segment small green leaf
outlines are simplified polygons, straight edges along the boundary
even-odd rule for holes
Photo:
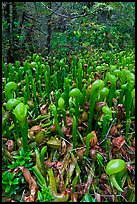
[[[65,102],[63,98],[61,96],[58,101],[58,105],[61,110],[64,109],[64,104]]]
[[[41,192],[39,190],[38,193],[38,200],[41,202],[43,202],[43,197]]]
[[[14,185],[19,183],[18,178],[17,178],[13,180],[12,184],[14,184]]]
[[[78,97],[80,100],[82,96],[82,94],[78,88],[75,88],[71,90],[69,94],[70,98],[71,97],[75,96]]]
[[[26,120],[27,112],[27,106],[22,103],[19,103],[16,107],[14,111],[13,112],[16,117],[20,122],[24,122],[25,118]]]
[[[9,185],[11,186],[12,185],[12,181],[9,181]]]
[[[92,139],[94,136],[94,134],[90,133],[86,136],[86,154],[85,152],[87,159],[88,157],[90,144],[91,137]]]
[[[103,162],[102,164],[103,159],[102,155],[98,153],[97,152],[96,157],[97,159],[99,164],[104,167]]]
[[[96,202],[96,199],[92,197],[88,192],[87,195],[86,193],[80,202]]]
[[[110,42],[109,45],[111,48],[115,48],[114,47]]]
[[[5,191],[6,193],[10,190],[11,186],[10,185],[6,187]]]
[[[111,109],[107,106],[103,106],[102,111],[104,114],[105,112],[105,116],[108,116],[106,117],[109,121],[112,117],[112,113]]]
[[[5,87],[5,94],[7,101],[12,98],[13,98],[13,94],[15,90],[16,90],[18,85],[14,82],[8,82]]]
[[[20,166],[22,166],[26,163],[25,162],[24,160],[20,162]]]
[[[109,162],[106,167],[106,173],[109,175],[115,174],[121,171],[125,168],[126,164],[124,160],[120,159],[113,159],[110,161]]]

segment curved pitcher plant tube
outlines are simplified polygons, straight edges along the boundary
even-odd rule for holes
[[[109,89],[106,87],[105,87],[99,91],[100,96],[99,100],[102,101],[104,101],[105,102],[107,97],[109,93]]]
[[[13,111],[14,107],[16,107],[20,102],[20,100],[16,99],[9,99],[7,103],[6,104],[6,109],[11,111],[12,109]]]
[[[96,69],[99,74],[101,74],[104,69],[104,66],[97,66]]]
[[[5,87],[5,96],[7,101],[12,98],[13,98],[13,94],[17,88],[18,85],[14,82],[8,82]]]
[[[76,88],[72,89],[69,93],[70,98],[71,97],[75,96],[80,99],[81,99],[82,95],[82,94],[78,88]]]
[[[93,132],[89,133],[86,137],[86,149],[85,156],[88,158],[90,146],[91,137],[92,139],[94,136]]]
[[[53,104],[51,104],[50,107],[50,111],[53,112],[54,117],[57,130],[59,132],[60,136],[64,137],[64,136],[61,130],[61,127],[60,127],[57,115],[57,110],[55,105]]]
[[[116,176],[118,176],[122,177],[126,170],[126,162],[124,160],[120,159],[114,159],[112,160],[107,164],[106,169],[106,173],[109,175],[110,179],[111,182],[114,187],[118,190],[122,192],[123,192],[123,190],[119,185],[117,179],[116,181]]]
[[[130,117],[130,111],[132,103],[132,90],[134,89],[135,83],[135,75],[133,73],[129,72],[127,73],[129,74],[125,75],[126,77],[127,83],[122,85],[121,88],[122,89],[121,92],[120,98],[122,102],[123,98],[123,94],[125,91],[125,105],[124,103],[126,110],[126,119],[127,121]]]
[[[19,97],[18,99],[9,99],[7,103],[6,104],[6,110],[12,111],[21,101]],[[11,112],[11,116],[13,121],[13,127],[15,127],[15,129],[16,133],[14,134],[15,138],[16,141],[17,139],[18,138],[20,133],[19,134],[19,130],[15,115],[14,116],[13,112]]]
[[[23,126],[24,123],[27,116],[27,113],[28,105],[24,105],[24,103],[19,103],[16,107],[13,112],[16,117],[22,126]]]
[[[78,87],[81,92],[82,90],[82,69],[83,63],[82,65],[83,60],[81,58],[78,62]]]
[[[42,166],[44,173],[45,178],[46,176],[46,170],[44,160],[45,156],[45,152],[47,157],[48,157],[47,148],[47,146],[44,146],[41,150],[40,154],[41,164],[42,162]]]
[[[79,106],[81,102],[82,96],[82,94],[78,88],[76,88],[72,89],[69,93],[69,96],[72,97],[76,97],[76,111],[75,112],[76,120],[78,120],[79,114]]]
[[[58,106],[58,101],[61,96],[61,90],[59,88],[58,90],[54,92],[55,100],[55,106]]]
[[[116,84],[117,78],[113,75],[109,75],[109,77],[108,78],[111,83],[111,85],[109,95],[109,105],[111,108],[112,104],[112,99],[116,97],[115,96]]]
[[[88,124],[87,134],[90,130],[91,132],[92,126],[92,121],[94,113],[95,103],[96,99],[98,95],[99,90],[103,89],[104,85],[104,82],[101,80],[99,79],[95,81],[92,85],[90,92],[90,110]]]
[[[111,119],[112,119],[112,112],[110,108],[106,105],[107,106],[103,106],[102,109],[103,114],[104,112],[103,119],[103,127],[102,134],[104,137],[107,133]]]
[[[135,75],[132,73],[130,73],[127,77],[127,87],[125,96],[125,100],[126,114],[126,119],[127,121],[130,117],[130,111],[132,103],[132,90],[134,89],[135,81]]]
[[[67,202],[69,198],[69,196],[68,192],[64,191],[60,192],[62,193],[57,193],[57,187],[55,178],[52,168],[49,168],[48,170],[49,184],[51,186],[53,197],[54,195],[54,199],[53,202]]]
[[[77,132],[77,125],[76,118],[77,117],[73,116],[73,125],[72,129],[73,143],[73,148],[76,148],[76,140],[77,134],[76,136]]]
[[[87,98],[86,94],[87,92],[87,85],[85,83],[84,86],[82,90],[82,97],[81,102],[82,108],[84,108]]]
[[[27,110],[29,106],[28,105],[24,105],[22,102],[18,104],[13,111],[13,113],[19,122],[20,128],[21,128],[22,140],[23,147],[25,154],[28,150],[28,130],[27,115]]]
[[[131,115],[134,116],[135,112],[135,88],[134,88],[131,93],[132,99],[133,103],[132,101]]]
[[[66,76],[66,78],[64,78],[64,92],[65,106],[66,110],[67,109],[69,105],[69,89],[70,83],[69,85],[69,80]]]
[[[59,108],[62,112],[64,122],[65,126],[67,126],[66,117],[66,112],[64,106],[65,102],[63,98],[61,96],[58,101],[58,104]]]
[[[126,82],[127,76],[129,73],[130,75],[130,71],[125,69],[122,69],[121,72],[121,77],[120,78],[122,86],[121,85],[121,89],[122,87],[120,95],[120,99],[119,103],[122,104],[123,102],[123,97],[125,90],[124,86]]]
[[[36,164],[34,167],[32,167],[34,173],[36,177],[37,178],[40,185],[41,186],[45,185],[46,186],[47,186],[45,177],[43,176],[40,170]]]
[[[50,186],[52,190],[52,194],[54,197],[53,203],[54,202],[67,202],[69,197],[69,194],[68,193],[64,191],[60,193],[57,193],[57,189],[55,177],[53,172],[52,168],[49,168],[47,172],[48,174],[49,186]],[[45,185],[46,186],[47,186],[47,182],[45,178],[42,174],[38,167],[37,166],[37,165],[33,167],[33,170],[35,175],[38,180],[41,187]]]
[[[46,65],[45,70],[45,75],[44,73],[46,87],[46,92],[49,103],[50,103],[50,87],[51,89],[50,85],[51,81],[50,83],[50,69],[49,65]]]

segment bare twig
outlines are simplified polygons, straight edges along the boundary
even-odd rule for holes
[[[61,14],[56,12],[57,8],[55,11],[52,11],[54,10],[43,4],[45,3],[42,2],[40,3],[44,6],[43,7],[52,12],[52,14],[49,15],[52,15],[54,13],[55,14],[64,18],[67,18],[72,19],[77,18],[84,17],[88,15],[92,15],[96,12],[100,10],[100,8],[95,9],[92,13],[85,13],[81,15],[77,15],[71,16],[71,14],[68,16]]]

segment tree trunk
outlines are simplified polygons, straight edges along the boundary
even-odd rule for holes
[[[47,47],[48,55],[50,53],[50,49],[51,37],[51,32],[52,34],[51,27],[51,15],[49,15],[48,23],[48,27],[47,32],[48,32],[47,41]],[[49,7],[51,10],[51,4],[53,3],[49,2]]]
[[[4,19],[6,23],[5,34],[6,40],[6,44],[5,49],[7,49],[6,52],[6,62],[9,63],[13,63],[14,61],[13,53],[12,53],[11,38],[11,30],[10,25],[11,27],[10,11],[10,2],[4,2]]]

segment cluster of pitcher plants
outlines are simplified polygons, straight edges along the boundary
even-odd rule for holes
[[[2,63],[2,171],[2,196],[3,202],[9,201],[30,202],[131,202],[135,201],[135,76],[134,51],[123,51],[116,53],[109,51],[100,53],[100,52],[91,48],[91,52],[83,52],[77,56],[68,54],[63,56],[48,56],[44,58],[39,54],[36,53],[26,58],[23,62],[17,61],[13,64],[8,64]]]

